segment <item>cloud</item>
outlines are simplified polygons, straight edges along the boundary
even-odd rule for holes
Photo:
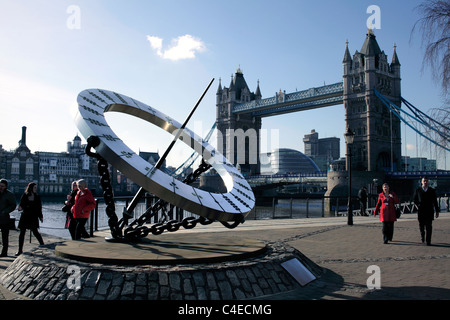
[[[147,39],[150,43],[152,48],[153,49],[157,50],[157,54],[161,56],[162,55],[161,51],[162,47],[162,43],[163,39],[160,38],[155,36],[149,36],[148,34]]]
[[[206,48],[203,42],[199,39],[187,34],[187,35],[180,36],[172,40],[169,48],[163,50],[162,45],[163,39],[156,36],[147,35],[147,39],[150,43],[151,47],[156,51],[157,55],[164,59],[168,59],[174,61],[185,59],[191,59],[195,58],[197,52],[203,52]]]

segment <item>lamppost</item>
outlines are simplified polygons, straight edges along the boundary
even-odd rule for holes
[[[353,144],[355,134],[351,131],[349,127],[347,127],[347,131],[344,135],[347,148],[347,152],[346,156],[348,161],[347,160],[348,181],[348,213],[347,215],[348,219],[347,224],[349,225],[353,225],[352,200],[351,202],[351,147],[352,142]]]

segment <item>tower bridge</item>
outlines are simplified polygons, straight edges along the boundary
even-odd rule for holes
[[[352,57],[347,41],[342,62],[343,68],[342,80],[332,84],[290,93],[280,91],[271,97],[263,99],[258,82],[255,92],[251,92],[239,67],[227,88],[220,81],[216,94],[216,125],[219,132],[217,144],[226,158],[234,164],[239,165],[242,173],[246,176],[260,175],[260,132],[262,125],[262,118],[283,114],[308,110],[337,105],[345,105],[345,122],[342,132],[348,127],[355,135],[351,150],[352,157],[351,170],[356,173],[352,179],[357,187],[370,183],[376,179],[380,181],[388,179],[398,182],[408,193],[412,187],[412,179],[403,179],[407,175],[384,174],[388,172],[397,172],[401,170],[401,116],[393,117],[391,107],[386,108],[386,100],[400,110],[403,99],[401,95],[401,65],[394,45],[390,63],[387,55],[380,47],[372,30],[369,30],[360,51],[355,51]],[[347,156],[346,172],[328,172],[328,194],[336,187],[346,185],[349,165]],[[239,142],[244,144],[244,155],[237,155]],[[245,137],[237,137],[238,130]],[[256,178],[252,183],[259,184]],[[409,181],[409,186],[403,185]],[[448,174],[440,176],[446,178]],[[257,133],[251,135],[247,132]]]
[[[223,154],[235,164],[239,164],[243,173],[260,174],[259,151],[260,138],[259,134],[262,124],[262,118],[282,114],[344,104],[345,111],[345,126],[342,131],[348,126],[354,133],[352,168],[361,171],[379,171],[387,168],[399,170],[401,162],[401,143],[400,118],[391,119],[387,109],[376,95],[376,90],[398,106],[401,102],[401,88],[400,65],[395,46],[390,64],[385,53],[380,49],[373,31],[369,30],[360,51],[351,56],[347,41],[342,63],[343,67],[342,81],[329,85],[290,93],[280,92],[271,97],[262,99],[259,81],[255,92],[251,92],[245,80],[241,68],[237,70],[228,87],[223,87],[220,81],[216,96],[216,118],[217,128],[222,134],[218,136],[217,146],[222,146]],[[238,128],[246,132],[250,129],[257,133],[254,142],[246,138],[245,155],[238,160],[237,153],[237,139],[234,133]],[[255,154],[251,155],[250,148],[256,146],[253,151]]]

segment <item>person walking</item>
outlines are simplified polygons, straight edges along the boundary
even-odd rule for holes
[[[23,253],[23,248],[26,230],[30,229],[38,241],[40,245],[45,244],[42,237],[38,230],[39,226],[39,220],[43,223],[42,204],[39,194],[37,192],[37,184],[33,182],[30,182],[20,200],[18,210],[22,212],[19,222],[18,227],[20,229],[19,240],[19,247],[18,251],[15,256],[17,256]]]
[[[435,189],[429,186],[429,181],[427,177],[423,177],[421,181],[421,187],[417,188],[414,194],[413,201],[418,207],[418,215],[419,227],[421,235],[421,240],[423,244],[426,240],[427,245],[431,245],[432,227],[432,223],[434,219],[434,212],[436,217],[438,219],[440,210],[437,202],[437,198],[436,194]]]
[[[71,185],[71,192],[67,195],[67,199],[63,208],[63,211],[67,213],[65,225],[65,228],[68,229],[72,239],[72,241],[75,237],[75,233],[76,223],[74,219],[73,221],[73,216],[71,210],[72,206],[74,205],[76,196],[79,190],[78,188],[77,181],[73,181]],[[81,237],[84,238],[90,238],[89,234],[84,227],[83,227],[81,231]],[[70,223],[74,223],[73,228],[70,227]]]
[[[359,191],[358,193],[358,197],[360,202],[360,215],[362,216],[366,216],[367,201],[368,197],[367,193],[367,189],[364,185]]]
[[[8,185],[8,181],[5,179],[0,179],[0,228],[2,235],[2,249],[0,257],[6,257],[7,255],[9,243],[10,216],[9,214],[14,211],[17,205],[15,197],[13,193],[7,189]]]
[[[73,181],[71,185],[71,190],[67,197],[66,201],[64,202],[64,206],[62,207],[62,211],[67,213],[66,214],[65,229],[69,229],[70,222],[72,218],[72,216],[71,209],[74,204],[76,195],[78,191],[77,181]]]
[[[69,228],[74,235],[73,239],[78,241],[81,237],[86,222],[89,217],[91,211],[95,209],[96,205],[96,202],[91,192],[87,187],[86,181],[82,179],[77,181],[77,185],[79,190],[75,198],[75,202],[71,209],[72,215],[73,213],[74,223],[71,222]]]
[[[399,203],[397,195],[389,190],[389,185],[385,182],[382,187],[383,191],[379,194],[377,203],[374,211],[374,215],[377,215],[380,211],[380,220],[383,224],[382,230],[384,243],[386,244],[393,239],[394,227],[394,223],[397,219],[395,209],[395,204]]]

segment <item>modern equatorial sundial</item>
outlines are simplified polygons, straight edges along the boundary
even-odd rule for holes
[[[96,154],[107,161],[134,182],[141,187],[138,193],[127,210],[132,211],[140,196],[145,190],[166,202],[210,221],[219,221],[226,225],[231,222],[236,225],[244,221],[245,216],[252,210],[255,204],[255,198],[251,188],[246,180],[233,164],[205,140],[186,127],[187,123],[214,79],[212,79],[208,87],[183,124],[154,108],[135,99],[119,93],[102,89],[87,89],[80,92],[77,98],[78,110],[75,119],[76,124],[82,135],[89,141],[94,137],[96,142],[94,147]],[[165,153],[154,166],[133,151],[112,130],[105,118],[106,112],[117,112],[127,114],[146,121],[172,134],[175,137]],[[216,193],[200,189],[181,181],[161,170],[161,164],[177,140],[180,140],[202,156],[204,162],[213,167],[221,178],[226,188],[226,192]],[[142,129],[143,135],[145,135],[145,128]]]

